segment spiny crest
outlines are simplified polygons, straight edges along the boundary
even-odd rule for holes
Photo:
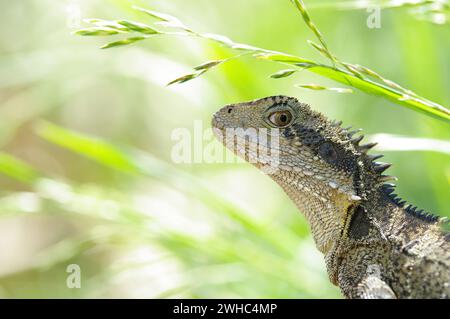
[[[440,217],[424,211],[424,210],[410,204],[406,205],[406,201],[402,200],[398,195],[394,193],[394,189],[396,185],[388,183],[386,183],[381,186],[381,190],[399,207],[404,208],[405,212],[413,216],[430,223],[438,222],[440,219]]]
[[[329,123],[339,131],[348,142],[353,144],[355,148],[361,155],[368,159],[371,164],[371,169],[375,175],[379,176],[378,181],[382,183],[392,180],[397,180],[396,176],[386,175],[381,174],[391,166],[391,164],[382,162],[377,162],[376,160],[384,156],[380,154],[372,155],[374,154],[367,154],[368,151],[378,144],[376,143],[372,143],[360,144],[364,137],[364,135],[355,136],[355,134],[359,133],[362,129],[351,130],[351,126],[344,128],[341,127],[342,121],[333,121]]]
[[[355,134],[361,131],[360,129],[350,131],[351,127],[341,128],[342,121],[336,122],[334,121],[330,124],[338,129],[347,138],[349,142],[353,144],[358,151],[370,161],[373,172],[379,176],[378,180],[382,183],[381,188],[384,193],[398,206],[402,208],[409,214],[422,220],[432,223],[440,221],[440,217],[424,211],[424,210],[410,204],[406,206],[406,201],[402,200],[398,195],[394,193],[395,184],[387,183],[385,182],[398,179],[396,177],[388,175],[383,175],[383,172],[387,170],[392,164],[381,162],[377,162],[376,160],[384,156],[380,154],[375,155],[366,153],[378,143],[370,143],[359,145],[365,135],[361,135],[354,137]]]

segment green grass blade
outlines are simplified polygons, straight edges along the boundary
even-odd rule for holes
[[[296,72],[298,71],[294,69],[287,69],[285,70],[281,70],[275,73],[270,75],[270,77],[275,79],[282,78],[290,76]]]
[[[133,31],[145,34],[157,34],[160,32],[155,29],[145,24],[126,20],[118,20],[117,23]]]
[[[107,36],[114,35],[120,33],[120,31],[118,30],[105,27],[94,27],[90,28],[87,28],[78,30],[74,32],[75,35],[86,36]]]
[[[39,136],[55,144],[71,150],[103,164],[123,172],[130,173],[135,173],[138,171],[136,167],[125,154],[106,142],[79,133],[75,133],[59,126],[45,122],[40,122],[36,129]]]
[[[419,97],[409,97],[405,94],[385,85],[373,81],[369,79],[362,79],[355,76],[344,71],[325,66],[319,65],[317,66],[313,66],[307,69],[309,71],[331,79],[343,84],[356,88],[366,93],[367,93],[385,98],[416,111],[422,112],[422,113],[450,123],[450,111],[444,107],[435,103]]]
[[[0,152],[0,173],[10,177],[21,182],[29,184],[34,182],[41,175],[33,167],[21,160],[20,160],[13,156],[2,152]]]
[[[132,37],[116,41],[109,43],[106,44],[99,48],[104,49],[112,48],[114,47],[127,45],[146,39],[146,37]]]
[[[347,88],[342,88],[326,87],[321,85],[315,84],[298,84],[297,87],[304,88],[312,90],[324,90],[333,91],[339,93],[353,93],[353,91],[351,89]]]

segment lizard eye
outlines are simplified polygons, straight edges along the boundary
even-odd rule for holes
[[[270,114],[268,118],[270,122],[274,125],[278,127],[284,127],[290,124],[292,120],[293,117],[291,112],[287,110],[283,111],[278,111],[271,114]]]
[[[332,143],[328,142],[324,142],[326,143],[322,143],[319,147],[319,154],[324,160],[329,161],[336,161],[338,157],[338,155],[335,148]]]

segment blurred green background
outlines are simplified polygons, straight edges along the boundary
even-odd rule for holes
[[[0,3],[0,193],[0,298],[86,298],[90,297],[149,298],[164,297],[235,298],[341,298],[340,291],[329,283],[322,256],[315,248],[305,219],[276,184],[247,164],[175,164],[171,159],[173,129],[185,127],[192,131],[194,120],[202,120],[205,128],[209,127],[211,114],[225,104],[277,94],[293,95],[330,117],[364,129],[365,134],[384,133],[449,141],[448,124],[376,97],[361,93],[345,94],[296,88],[295,83],[317,83],[328,86],[337,86],[329,80],[305,72],[283,79],[268,79],[269,75],[280,69],[279,65],[245,58],[225,64],[190,82],[166,87],[166,83],[205,61],[231,56],[230,50],[203,40],[159,37],[121,48],[98,50],[106,39],[73,36],[71,32],[83,26],[82,18],[126,19],[147,22],[146,16],[130,8],[134,4],[172,14],[197,30],[227,35],[235,41],[321,60],[305,40],[315,39],[289,1],[253,0],[164,0],[142,1],[110,0],[21,0]],[[304,1],[332,51],[343,60],[364,65],[438,103],[448,107],[450,99],[450,29],[448,24],[436,24],[418,19],[404,8],[382,10],[380,30],[366,27],[367,10],[338,10],[334,5],[314,8],[318,1]],[[397,192],[414,204],[442,216],[448,215],[450,172],[448,143],[441,151],[394,151],[385,152],[385,161],[393,163],[390,173],[399,177]],[[66,284],[67,268],[71,263],[81,266],[81,289],[69,289]]]

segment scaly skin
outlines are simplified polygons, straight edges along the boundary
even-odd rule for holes
[[[359,145],[362,136],[354,137],[354,133],[340,127],[340,123],[332,122],[295,98],[283,96],[274,96],[248,102],[228,105],[215,113],[212,122],[215,134],[227,147],[266,173],[281,186],[308,220],[317,247],[324,255],[330,282],[339,286],[346,298],[448,298],[450,294],[450,258],[449,247],[450,235],[442,228],[448,221],[426,213],[404,202],[393,193],[394,185],[385,183],[395,177],[381,174],[391,165],[374,161],[381,156],[366,154],[375,144]]]

